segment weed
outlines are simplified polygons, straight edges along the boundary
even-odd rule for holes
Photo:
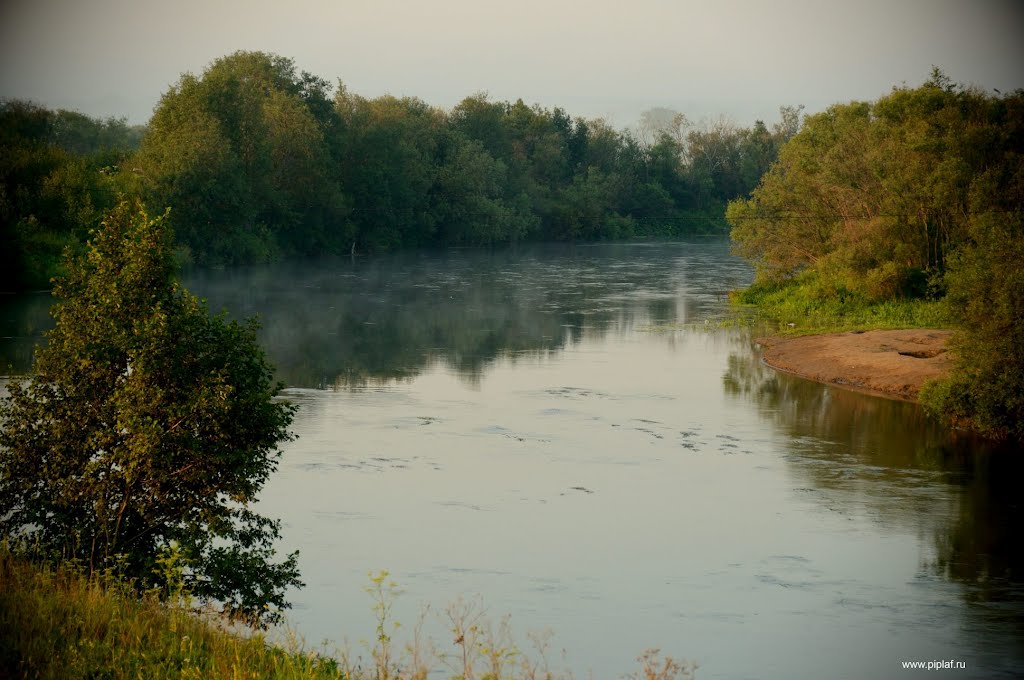
[[[687,661],[677,661],[671,656],[661,657],[659,649],[648,649],[636,659],[641,665],[640,671],[634,673],[629,676],[629,680],[694,680],[697,664]]]
[[[514,638],[508,615],[492,622],[479,598],[457,600],[445,610],[441,621],[453,636],[454,652],[442,653],[422,632],[430,610],[425,608],[407,645],[398,653],[394,639],[401,626],[392,619],[392,606],[401,592],[386,570],[371,574],[368,588],[376,623],[375,638],[366,667],[345,650],[330,654],[326,644],[312,651],[294,630],[287,629],[273,642],[261,633],[245,636],[226,628],[222,619],[195,614],[181,579],[185,566],[172,543],[156,562],[171,589],[168,593],[148,592],[139,596],[131,584],[123,581],[115,566],[91,575],[82,565],[72,562],[57,568],[33,563],[11,551],[6,542],[0,541],[0,669],[15,677],[50,679],[108,678],[114,680],[144,677],[161,678],[252,680],[266,678],[281,680],[424,680],[446,665],[453,680],[571,680],[572,673],[552,670],[548,661],[551,633],[528,635],[530,651],[524,654]],[[631,676],[634,680],[693,680],[696,666],[648,651],[638,658],[642,668]]]

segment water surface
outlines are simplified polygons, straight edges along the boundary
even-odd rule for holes
[[[356,648],[375,631],[366,573],[387,568],[405,592],[395,605],[395,617],[409,629],[426,603],[438,614],[455,598],[480,595],[495,620],[506,614],[524,647],[526,632],[552,630],[555,655],[579,677],[613,678],[635,668],[632,658],[650,646],[700,663],[699,678],[899,678],[921,672],[900,670],[900,660],[956,659],[968,668],[946,672],[962,678],[1014,677],[1024,661],[1024,616],[1017,484],[1023,472],[1020,455],[934,426],[915,405],[850,393],[774,372],[762,365],[751,332],[719,323],[730,315],[724,293],[749,281],[752,273],[720,240],[691,243],[541,247],[495,252],[459,251],[311,262],[189,273],[186,286],[236,316],[261,315],[263,341],[299,410],[278,471],[265,488],[260,510],[284,520],[283,550],[299,549],[306,588],[293,594],[292,622],[310,643],[348,638]],[[4,362],[24,361],[33,335],[17,327],[45,325],[45,297],[4,302],[11,337],[0,346]],[[431,614],[426,627],[442,650],[454,651],[443,623]]]

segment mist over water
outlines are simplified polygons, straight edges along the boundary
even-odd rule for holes
[[[185,286],[235,318],[260,314],[262,341],[299,410],[278,470],[264,489],[259,511],[284,520],[282,551],[299,549],[305,588],[292,594],[291,622],[310,644],[348,639],[356,653],[375,632],[366,572],[387,569],[405,592],[394,605],[403,642],[426,603],[432,606],[424,627],[443,651],[455,652],[440,614],[456,598],[481,596],[494,622],[506,614],[523,648],[529,631],[552,630],[553,667],[569,666],[580,677],[619,677],[648,646],[699,662],[698,678],[903,678],[902,660],[956,659],[968,665],[957,678],[1014,677],[1024,661],[1024,606],[1018,482],[1024,470],[1019,453],[936,427],[914,404],[868,397],[779,374],[762,365],[750,330],[717,323],[730,316],[725,292],[750,282],[750,267],[729,255],[725,240],[684,243],[536,246],[510,250],[421,252],[384,257],[316,261],[187,273]],[[47,314],[45,295],[2,300],[0,359],[22,370]]]

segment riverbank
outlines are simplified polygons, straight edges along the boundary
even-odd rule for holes
[[[403,653],[382,631],[393,629],[387,616],[397,592],[384,571],[372,576],[368,592],[375,601],[374,610],[379,617],[378,639],[354,655],[347,649],[331,648],[326,640],[317,649],[309,649],[301,636],[291,629],[276,629],[268,633],[231,629],[221,619],[194,614],[187,597],[171,604],[151,593],[139,595],[108,571],[87,576],[78,564],[53,568],[13,555],[0,540],[0,679],[20,677],[47,680],[171,678],[202,680],[369,680],[383,678],[422,680],[442,666],[448,666],[456,677],[500,677],[509,680],[564,680],[572,674],[549,669],[545,653],[549,642],[538,638],[527,651],[518,650],[505,620],[493,629],[482,604],[455,603],[445,610],[459,633],[454,654],[442,654],[432,641],[421,640],[416,632]],[[648,650],[635,659],[641,668],[633,677],[693,680],[696,665]]]
[[[906,330],[877,330],[790,337],[774,335],[756,340],[764,348],[763,359],[772,368],[816,381],[870,394],[915,402],[925,382],[945,376],[954,364],[945,345],[953,331],[934,329],[910,329]]]
[[[334,659],[309,650],[294,636],[282,638],[283,646],[272,644],[260,633],[244,636],[225,630],[218,622],[193,615],[188,608],[169,605],[153,596],[138,596],[108,573],[89,577],[73,566],[53,569],[28,562],[7,552],[6,546],[0,543],[0,678],[13,677],[67,679],[103,677],[117,680],[139,678],[254,679],[352,680]]]

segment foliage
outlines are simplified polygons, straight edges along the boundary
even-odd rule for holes
[[[68,110],[51,111],[28,102],[13,100],[0,102],[0,241],[5,245],[0,251],[0,290],[43,287],[59,270],[63,248],[84,241],[89,228],[97,226],[103,211],[113,205],[119,165],[137,144],[142,130],[128,127],[123,120],[111,119],[102,122]]]
[[[896,319],[902,325],[960,325],[951,346],[958,362],[950,378],[925,390],[921,397],[934,413],[992,436],[1024,439],[1024,296],[1024,232],[1021,208],[1024,203],[1024,90],[997,96],[955,85],[937,68],[920,88],[899,87],[877,101],[836,105],[805,120],[803,128],[780,150],[778,159],[749,198],[731,202],[727,211],[736,251],[758,265],[758,286],[742,295],[785,321],[803,326],[846,327],[853,308],[857,319],[867,310],[883,312],[883,328]],[[938,304],[919,303],[924,299],[941,300]]]
[[[36,350],[35,375],[29,382],[12,381],[0,408],[0,532],[31,546],[34,555],[49,561],[77,559],[92,572],[118,564],[140,589],[167,588],[166,579],[157,568],[166,549],[181,550],[186,588],[201,600],[219,602],[227,614],[255,625],[275,621],[285,604],[283,590],[298,583],[295,553],[280,563],[270,562],[279,524],[253,512],[249,506],[277,463],[276,444],[287,438],[293,407],[274,399],[281,388],[256,341],[254,321],[243,326],[209,314],[203,304],[175,283],[170,234],[164,217],[153,220],[122,201],[93,233],[85,254],[69,261],[67,277],[56,282],[55,328],[47,333],[47,345]]]
[[[641,665],[641,671],[629,675],[629,680],[686,680],[694,680],[697,667],[693,662],[677,661],[670,656],[661,657],[658,649],[648,649],[637,660]]]
[[[149,593],[140,598],[124,583],[114,568],[89,575],[69,563],[56,568],[34,565],[12,555],[5,544],[0,544],[0,667],[19,677],[77,679],[103,677],[115,680],[141,678],[315,680],[425,680],[439,657],[431,644],[417,637],[399,658],[388,657],[386,666],[376,652],[367,666],[343,652],[335,656],[324,646],[311,651],[293,634],[240,636]],[[549,635],[534,636],[531,654],[517,649],[506,618],[493,629],[478,602],[459,602],[447,609],[452,627],[470,634],[455,646],[466,653],[466,664],[452,664],[453,678],[489,680],[559,680],[573,675],[551,670],[547,657]],[[630,676],[639,680],[693,680],[696,664],[659,657],[656,650],[649,650],[639,657],[640,670]],[[378,631],[396,627],[387,617],[394,591],[390,585],[376,582],[387,573],[371,575],[375,612],[382,603],[384,619],[378,618]]]
[[[1024,90],[996,101],[993,117],[1001,125],[985,134],[989,163],[972,181],[968,197],[969,214],[964,241],[951,257],[943,282],[951,310],[961,321],[961,328],[951,344],[957,358],[956,368],[948,379],[923,390],[922,400],[932,412],[996,438],[1008,438],[1024,443],[1024,264]]]
[[[237,52],[214,62],[199,78],[187,73],[161,97],[133,165],[135,188],[153,209],[174,206],[173,227],[196,260],[203,263],[253,262],[269,259],[279,252],[304,254],[340,249],[345,236],[335,230],[344,221],[346,206],[338,185],[339,162],[331,155],[335,147],[326,136],[337,132],[341,122],[327,100],[327,83],[307,73],[297,74],[291,60],[260,52]]]
[[[876,299],[925,294],[929,283],[939,286],[948,255],[966,241],[969,214],[984,207],[970,204],[973,187],[1014,143],[1007,135],[1020,108],[1021,94],[993,98],[977,90],[952,87],[938,71],[921,88],[897,88],[877,101],[835,105],[822,113],[807,117],[801,130],[780,150],[778,163],[771,168],[748,199],[732,201],[727,212],[737,253],[756,262],[760,280],[787,278],[809,267],[836,276],[848,276],[862,292]]]
[[[964,323],[950,345],[957,358],[956,368],[946,380],[925,387],[921,399],[929,410],[952,420],[956,425],[969,427],[994,438],[1009,438],[1024,442],[1024,257],[1024,223],[1021,212],[1011,213],[979,215],[972,220],[973,243],[956,253],[946,280],[950,305]]]
[[[799,334],[877,329],[930,328],[949,326],[952,321],[947,305],[940,301],[917,299],[900,299],[876,300],[855,289],[824,278],[812,270],[787,281],[757,283],[732,295],[734,303],[756,306],[761,321],[774,323],[781,332]]]
[[[150,592],[140,598],[122,581],[115,568],[87,575],[70,563],[57,568],[34,565],[12,556],[5,546],[0,550],[0,667],[14,676],[47,679],[109,678],[115,680],[141,678],[226,679],[345,679],[332,657],[303,648],[293,636],[282,646],[271,645],[261,633],[245,637],[230,633],[180,607],[168,605]]]

